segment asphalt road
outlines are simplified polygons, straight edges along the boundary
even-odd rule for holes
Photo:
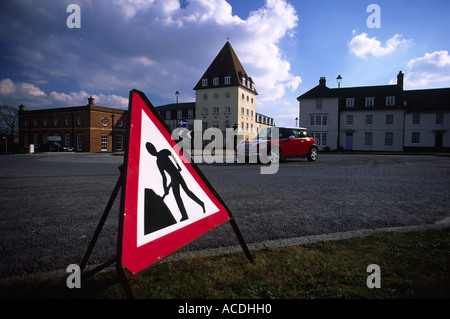
[[[321,154],[317,162],[309,162],[304,159],[286,161],[281,164],[277,173],[272,175],[261,175],[259,164],[199,164],[200,168],[231,210],[245,239],[249,244],[263,241],[357,230],[432,224],[450,217],[450,158],[437,156],[330,154]],[[0,280],[9,277],[65,269],[69,264],[80,263],[119,176],[119,169],[124,157],[107,154],[25,154],[0,156]],[[89,261],[93,264],[104,262],[115,255],[119,204],[117,199]],[[230,226],[227,222],[185,247],[183,251],[232,246],[239,244]]]

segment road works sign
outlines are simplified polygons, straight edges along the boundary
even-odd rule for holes
[[[194,163],[189,163],[182,151],[172,138],[168,128],[153,106],[143,93],[133,89],[130,93],[129,106],[129,141],[125,159],[125,176],[122,191],[122,202],[124,214],[123,221],[122,248],[122,265],[134,274],[144,269],[222,223],[230,219],[231,214],[226,206]]]

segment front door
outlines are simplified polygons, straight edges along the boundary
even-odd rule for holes
[[[353,133],[346,133],[346,140],[345,149],[348,150],[353,150]]]
[[[438,150],[442,150],[443,146],[443,132],[435,132],[435,149]]]

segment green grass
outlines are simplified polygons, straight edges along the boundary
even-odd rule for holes
[[[136,298],[162,299],[204,299],[241,298],[258,299],[262,298],[285,299],[297,298],[302,299],[354,298],[373,299],[450,298],[450,229],[406,232],[385,232],[363,237],[252,252],[256,264],[251,264],[242,253],[233,254],[217,257],[194,257],[182,260],[162,262],[149,269],[142,274],[132,278],[130,283]],[[29,281],[1,287],[2,298],[126,298],[123,288],[117,281],[116,270],[101,272],[83,282],[81,289],[68,289],[65,285],[66,277],[44,282]],[[370,274],[365,271],[369,264],[379,264],[381,271],[381,288],[369,289],[365,283]]]

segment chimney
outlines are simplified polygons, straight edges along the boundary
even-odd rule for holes
[[[25,105],[21,104],[19,106],[19,112],[24,112],[25,110]]]
[[[92,107],[90,106],[95,106],[94,101],[95,100],[91,95],[89,99],[88,97],[88,103],[89,101],[88,106]]]
[[[326,81],[325,77],[321,77],[319,81],[319,85],[322,86],[326,86]]]
[[[404,75],[401,70],[397,76],[397,85],[402,91],[403,89]]]

